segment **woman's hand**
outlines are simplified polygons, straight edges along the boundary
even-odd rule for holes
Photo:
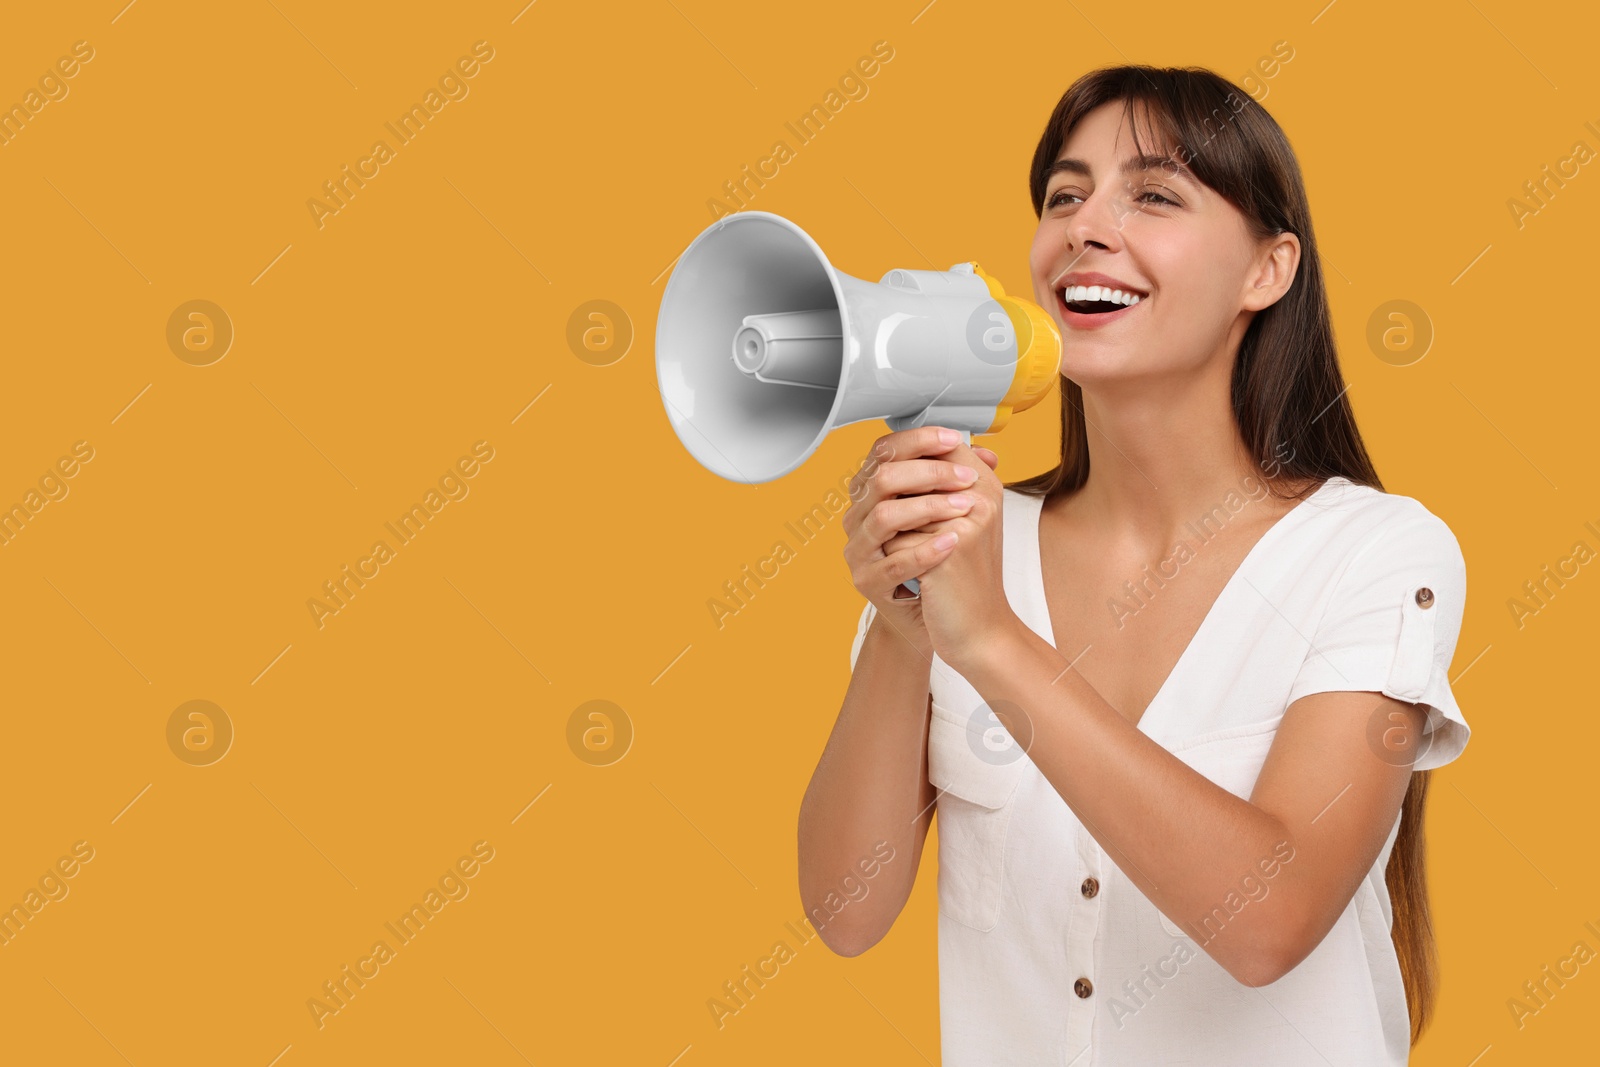
[[[876,441],[866,463],[850,484],[851,505],[843,520],[848,540],[844,552],[854,585],[901,635],[929,659],[938,648],[923,620],[928,585],[921,584],[922,597],[895,598],[894,593],[907,578],[919,578],[951,555],[956,545],[939,545],[936,540],[975,506],[982,507],[976,488],[986,477],[992,484],[994,525],[998,534],[1000,484],[993,474],[999,457],[987,448],[970,449],[960,443],[959,433],[932,425],[887,434]],[[966,466],[966,476],[956,468]]]
[[[943,455],[948,462],[975,467],[979,476],[959,493],[970,501],[960,515],[939,524],[939,530],[954,533],[958,538],[920,577],[920,620],[934,653],[958,670],[1021,624],[1005,594],[1003,562],[1003,486],[993,471],[972,461],[982,457],[966,446],[957,444]],[[893,538],[884,548],[892,556],[899,546]]]

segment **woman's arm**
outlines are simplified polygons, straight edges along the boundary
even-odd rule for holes
[[[928,780],[927,745],[931,706],[930,682],[933,654],[918,599],[896,604],[891,596],[902,581],[923,574],[947,558],[953,546],[935,543],[951,522],[972,506],[958,491],[972,485],[978,471],[941,459],[960,444],[960,434],[939,426],[929,425],[889,433],[875,441],[870,463],[851,482],[852,502],[842,521],[848,537],[844,554],[856,587],[875,607],[876,615],[861,642],[841,711],[802,802],[798,828],[799,880],[803,905],[828,946],[844,956],[859,955],[881,940],[904,907],[915,877],[937,794]],[[991,471],[999,464],[994,451],[962,447]]]
[[[895,630],[880,612],[867,631],[838,718],[802,801],[798,833],[800,891],[803,905],[828,947],[845,956],[856,956],[872,947],[887,933],[909,897],[932,816],[935,790],[928,780],[927,756],[931,659]],[[855,896],[848,887],[866,885],[865,895]],[[876,866],[870,881],[862,875]]]
[[[1300,698],[1286,711],[1250,801],[1235,796],[1185,764],[1113,708],[1053,647],[1019,621],[952,665],[975,687],[1014,737],[1033,736],[1028,755],[1106,852],[1162,913],[1179,922],[1224,969],[1246,986],[1264,986],[1283,976],[1315,948],[1341,914],[1387,839],[1409,782],[1410,766],[1381,759],[1369,746],[1366,729],[1376,715],[1399,714],[1414,741],[1422,736],[1424,709],[1372,692],[1323,692]],[[1276,859],[1270,893],[1233,914],[1225,905],[1248,874],[1257,877]],[[1227,926],[1210,932],[1195,925],[1221,907]]]

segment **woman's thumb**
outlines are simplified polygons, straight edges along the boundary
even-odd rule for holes
[[[992,470],[997,468],[999,461],[998,454],[988,448],[980,447],[974,447],[973,450]]]

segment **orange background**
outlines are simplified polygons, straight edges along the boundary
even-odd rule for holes
[[[719,1030],[706,1004],[799,921],[794,829],[799,801],[842,698],[859,609],[832,526],[718,630],[707,604],[856,466],[883,424],[846,427],[794,475],[755,488],[722,481],[698,467],[670,431],[655,384],[652,332],[669,264],[711,218],[710,201],[881,39],[894,56],[749,204],[796,220],[851,275],[979,261],[1013,293],[1029,293],[1027,163],[1055,99],[1085,69],[1126,60],[1210,67],[1239,82],[1283,40],[1294,57],[1251,84],[1294,141],[1309,183],[1352,402],[1389,491],[1416,496],[1454,528],[1467,556],[1471,597],[1454,670],[1474,743],[1435,779],[1428,838],[1444,975],[1439,1017],[1414,1063],[1553,1064],[1590,1054],[1600,981],[1592,962],[1519,1030],[1506,1005],[1600,921],[1600,870],[1591,847],[1596,733],[1592,664],[1600,575],[1588,564],[1520,628],[1506,603],[1600,524],[1591,289],[1600,177],[1589,163],[1520,227],[1506,203],[1583,141],[1600,150],[1600,86],[1589,6],[1333,4],[1138,5],[809,4],[476,2],[412,7],[107,0],[10,12],[0,43],[0,103],[21,100],[80,39],[94,54],[0,151],[7,220],[0,504],[19,503],[79,440],[94,453],[0,552],[7,677],[0,904],[21,900],[79,840],[94,853],[0,953],[5,1060],[101,1064],[441,1062],[705,1064],[938,1061],[934,852],[891,935],[864,957],[841,960],[815,940]],[[432,923],[319,1029],[307,1005],[480,840],[494,851]],[[305,605],[482,440],[494,451],[450,502],[320,629]],[[320,229],[307,205],[480,40],[494,57]],[[1052,463],[1055,396],[990,439],[1009,481]],[[223,358],[197,367],[168,344],[168,319],[191,299],[215,303],[235,334]],[[1435,333],[1421,360],[1373,351],[1368,322],[1390,300],[1414,302]],[[212,702],[234,733],[222,759],[194,766],[168,724],[192,700]],[[592,766],[568,722],[588,700],[611,701],[623,758]],[[573,349],[568,322],[596,299],[622,309],[610,349]]]

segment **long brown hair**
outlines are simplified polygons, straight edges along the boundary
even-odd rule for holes
[[[1257,240],[1288,232],[1300,240],[1301,256],[1294,282],[1281,299],[1256,314],[1242,337],[1232,370],[1230,399],[1241,437],[1257,464],[1275,476],[1268,483],[1281,498],[1301,497],[1333,475],[1383,491],[1356,424],[1338,363],[1323,274],[1301,172],[1286,135],[1272,117],[1242,89],[1207,69],[1128,65],[1095,70],[1076,80],[1057,103],[1034,153],[1028,182],[1035,213],[1040,217],[1051,168],[1075,126],[1094,108],[1119,101],[1133,126],[1135,150],[1141,153],[1137,119],[1150,124],[1162,149],[1240,210]],[[1416,771],[1412,775],[1385,875],[1393,911],[1392,937],[1403,978],[1414,1045],[1431,1018],[1436,995],[1437,961],[1426,886],[1424,814],[1430,771]],[[1047,472],[1007,484],[1007,488],[1047,498],[1077,491],[1088,479],[1089,455],[1081,386],[1063,377],[1060,430],[1061,463]],[[1277,484],[1302,484],[1299,493],[1277,493]]]

